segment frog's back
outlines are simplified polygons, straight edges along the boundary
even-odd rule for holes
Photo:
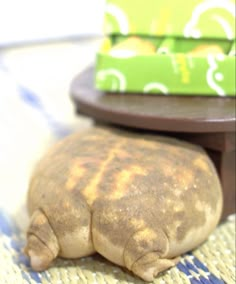
[[[189,215],[193,208],[205,205],[214,210],[221,194],[219,182],[214,166],[202,148],[175,139],[154,135],[141,134],[139,133],[101,128],[94,128],[86,132],[70,136],[59,143],[39,162],[31,182],[29,195],[31,207],[36,207],[33,205],[35,200],[45,202],[67,194],[78,195],[78,191],[92,207],[95,203],[114,202],[132,196],[136,198],[146,195],[151,195],[160,206],[166,207],[168,202],[169,208],[173,208],[174,203],[181,207],[189,207]],[[47,198],[41,198],[47,194]]]

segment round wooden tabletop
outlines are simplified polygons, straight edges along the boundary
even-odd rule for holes
[[[235,112],[235,97],[223,97],[189,96],[176,96],[131,94],[108,93],[97,91],[94,87],[94,68],[90,67],[75,78],[72,83],[70,93],[73,100],[79,113],[87,115],[91,117],[108,123],[112,123],[124,126],[153,130],[177,132],[213,133],[222,132],[235,132],[236,123]]]

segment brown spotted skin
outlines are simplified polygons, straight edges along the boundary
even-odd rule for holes
[[[86,132],[70,136],[59,143],[40,161],[36,168],[30,184],[28,199],[28,205],[31,216],[38,208],[47,218],[46,226],[51,226],[51,237],[44,237],[46,229],[34,233],[31,228],[35,226],[41,228],[39,221],[31,221],[28,234],[28,240],[31,235],[37,235],[40,243],[46,244],[52,255],[46,259],[28,242],[26,250],[31,259],[32,266],[37,270],[44,270],[57,255],[69,258],[76,258],[92,254],[96,251],[118,265],[124,266],[146,281],[151,281],[160,272],[174,265],[177,261],[176,257],[187,251],[192,249],[204,241],[216,226],[220,218],[222,207],[222,194],[219,180],[213,165],[202,148],[170,138],[154,135],[149,135],[104,128],[94,128]],[[57,239],[57,249],[46,239]]]

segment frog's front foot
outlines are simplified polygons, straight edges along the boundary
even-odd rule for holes
[[[157,275],[161,272],[170,268],[174,266],[178,263],[180,259],[179,257],[174,259],[160,259],[158,253],[156,252],[150,252],[139,259],[132,265],[131,269],[134,274],[138,276],[144,280],[148,282],[152,282]]]
[[[125,266],[135,274],[144,280],[148,282],[153,281],[156,276],[161,272],[175,265],[179,260],[179,258],[171,259],[168,258],[169,246],[169,242],[167,236],[161,229],[157,229],[153,230],[150,225],[148,228],[137,231],[130,238],[125,248],[124,255]]]
[[[35,271],[42,271],[48,268],[53,260],[57,257],[59,251],[59,247],[57,239],[44,213],[40,210],[36,210],[32,216],[29,229],[27,235],[27,243],[25,249],[25,254],[29,257],[31,266]]]
[[[31,267],[32,267],[34,271],[43,271],[47,269],[48,268],[55,257],[48,247],[39,239],[35,236],[31,234],[28,238],[27,245],[25,249],[25,252],[28,256],[30,260]]]

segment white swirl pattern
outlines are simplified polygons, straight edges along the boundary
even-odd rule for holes
[[[226,11],[234,18],[235,18],[235,4],[232,2],[228,0],[223,1],[221,0],[207,0],[202,3],[198,5],[192,14],[192,17],[186,25],[184,31],[184,36],[187,37],[200,38],[201,36],[201,31],[196,28],[199,22],[202,15],[209,10],[217,8],[220,8]],[[232,29],[228,22],[219,15],[216,15],[212,18],[215,20],[219,23],[225,32],[226,36],[228,39],[232,39],[234,34]]]
[[[106,14],[111,15],[115,20],[119,26],[120,32],[125,35],[127,35],[129,32],[129,22],[127,18],[125,13],[118,7],[115,5],[111,3],[108,3],[106,6]]]
[[[168,95],[169,92],[167,87],[163,84],[159,82],[151,82],[146,85],[145,86],[143,90],[144,93],[149,93],[155,90],[160,92],[166,95]]]
[[[223,74],[219,72],[215,73],[215,72],[218,68],[217,60],[219,61],[223,61],[224,59],[224,55],[218,54],[220,55],[215,56],[211,54],[210,53],[207,57],[208,65],[209,63],[209,68],[206,75],[207,82],[211,89],[212,89],[220,96],[224,96],[226,95],[225,91],[214,81],[222,81],[224,78]]]
[[[97,80],[104,83],[105,80],[112,80],[111,85],[111,91],[119,91],[124,92],[126,89],[126,84],[127,86],[126,79],[123,73],[116,69],[111,68],[109,69],[104,69],[97,72]]]

